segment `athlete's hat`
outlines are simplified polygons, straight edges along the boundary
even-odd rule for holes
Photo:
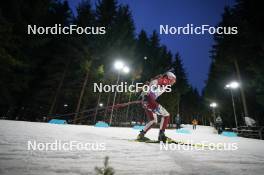
[[[170,72],[166,72],[166,74],[168,77],[176,79],[176,75],[173,73],[169,71]]]

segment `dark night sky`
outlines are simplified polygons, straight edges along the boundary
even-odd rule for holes
[[[163,25],[167,24],[173,26],[186,26],[187,23],[199,26],[205,24],[214,26],[219,23],[225,6],[230,6],[234,5],[234,0],[205,0],[201,1],[193,0],[118,0],[119,3],[126,4],[130,6],[135,24],[137,34],[142,28],[150,35],[154,29],[159,33],[159,25],[163,24]],[[190,83],[201,91],[205,84],[210,64],[210,54],[209,52],[213,43],[213,36],[208,34],[206,35],[160,35],[161,43],[165,45],[174,53],[179,52],[182,58],[184,66],[186,69]],[[76,7],[80,0],[69,0],[69,3],[72,9]]]

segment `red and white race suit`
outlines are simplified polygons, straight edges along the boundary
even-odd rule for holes
[[[169,122],[169,119],[170,115],[167,110],[158,103],[157,104],[156,100],[161,94],[165,92],[167,84],[168,85],[170,85],[170,81],[172,81],[166,77],[161,77],[151,81],[149,84],[149,91],[145,93],[142,104],[146,114],[149,120],[150,120],[143,129],[145,133],[156,123],[157,123],[157,115],[162,116],[160,126],[160,130],[164,130],[166,129]]]

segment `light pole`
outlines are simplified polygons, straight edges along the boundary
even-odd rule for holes
[[[127,106],[126,117],[126,122],[128,118],[129,108],[130,105]],[[129,96],[128,103],[130,103],[132,93],[130,92],[129,91]],[[132,80],[131,84],[133,85],[134,84],[134,80]]]
[[[212,108],[214,120],[213,124],[214,124],[216,119],[216,115],[215,108],[219,105],[215,102],[212,102],[210,105],[211,109]]]
[[[121,70],[123,73],[127,73],[125,74],[129,73],[130,70],[128,66],[127,66],[121,61],[116,61],[114,64],[114,68],[116,69],[118,74],[117,73],[117,78],[116,85],[118,85],[120,77]],[[113,124],[112,123],[113,112],[115,103],[116,95],[117,95],[117,91],[115,90],[113,101],[112,107],[111,110],[109,125]]]
[[[236,128],[238,128],[238,124],[237,119],[236,110],[235,106],[233,93],[233,89],[236,89],[240,87],[238,86],[240,86],[238,82],[234,81],[233,81],[228,84],[226,84],[225,89],[230,89],[231,96],[232,100],[233,111],[235,120]]]

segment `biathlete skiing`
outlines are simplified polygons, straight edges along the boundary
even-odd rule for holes
[[[170,115],[165,108],[160,105],[156,100],[159,96],[165,92],[167,87],[172,85],[176,83],[176,78],[175,74],[170,71],[169,71],[165,73],[165,74],[157,76],[148,83],[147,82],[148,90],[149,91],[143,91],[141,94],[142,101],[142,105],[149,120],[149,121],[145,126],[143,130],[141,130],[137,138],[137,140],[149,140],[145,136],[146,133],[150,130],[152,126],[158,122],[157,117],[161,115],[160,129],[158,139],[158,141],[166,142],[167,138],[165,135],[165,130],[167,127],[169,123],[170,117]]]

